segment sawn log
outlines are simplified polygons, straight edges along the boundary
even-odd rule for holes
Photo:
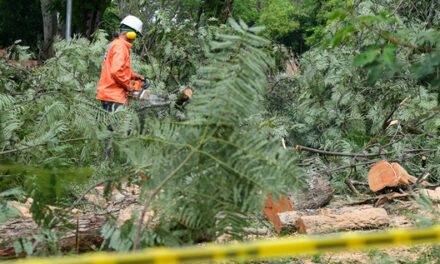
[[[325,233],[338,231],[353,230],[376,228],[387,226],[390,224],[390,219],[385,209],[368,207],[353,208],[345,207],[347,208],[342,208],[337,211],[326,214],[302,216],[298,221],[297,226],[299,232],[310,234]]]
[[[0,256],[14,256],[15,254],[13,243],[17,238],[27,238],[32,240],[32,234],[38,233],[39,228],[32,218],[19,218],[10,220],[5,223],[0,225]],[[80,251],[93,249],[99,247],[103,240],[99,233],[99,230],[105,222],[106,218],[102,215],[92,213],[90,214],[79,215],[79,220],[78,231],[79,239],[78,245]],[[59,231],[62,227],[64,231],[57,235],[63,234],[58,241],[58,246],[64,251],[68,251],[76,248],[76,229],[69,229],[63,228],[65,225],[59,225],[52,231]],[[76,227],[77,224],[77,220],[75,216],[68,222]],[[43,247],[34,241],[34,249]]]

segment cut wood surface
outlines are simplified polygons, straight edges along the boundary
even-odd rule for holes
[[[355,207],[346,207],[330,213],[326,214],[313,215],[303,216],[298,220],[297,227],[300,232],[311,234],[323,233],[339,231],[365,229],[378,228],[390,225],[390,219],[384,208],[362,207],[357,208]]]
[[[397,186],[399,180],[396,173],[390,163],[386,160],[382,160],[375,164],[370,170],[368,174],[368,183],[371,190],[375,192],[387,187]]]
[[[267,217],[274,225],[274,229],[279,233],[284,230],[296,231],[296,227],[295,227],[298,216],[303,215],[299,211],[306,209],[318,209],[328,204],[333,196],[333,190],[329,181],[321,176],[315,175],[306,182],[307,186],[306,190],[295,193],[289,194],[288,200],[281,196],[280,198],[279,205],[274,203],[271,196],[269,196],[264,212]]]
[[[397,163],[394,162],[390,164],[393,168],[396,174],[400,184],[408,185],[413,184],[417,181],[417,178],[408,174],[408,173],[402,166]]]
[[[386,187],[392,187],[396,186],[400,184],[408,186],[416,183],[418,179],[416,177],[412,176],[399,164],[394,162],[390,164],[387,160],[383,160],[376,163],[370,170],[368,174],[368,183],[371,190],[375,192],[383,189]],[[433,186],[433,185],[425,181],[419,182],[423,186]]]
[[[176,104],[181,105],[185,102],[192,98],[193,92],[191,88],[185,88],[183,91],[178,93],[176,101]]]
[[[288,211],[286,212],[278,213],[276,217],[278,218],[275,222],[279,223],[276,226],[274,223],[274,227],[277,232],[277,233],[281,233],[282,231],[295,232],[297,231],[297,223],[301,216],[302,216],[306,213],[302,212],[292,211]]]

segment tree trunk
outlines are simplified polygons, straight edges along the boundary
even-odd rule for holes
[[[302,191],[298,193],[289,195],[289,200],[294,210],[315,209],[321,208],[329,203],[333,196],[333,190],[329,181],[321,176],[311,176],[311,180],[307,181],[307,187],[306,191]]]
[[[303,216],[298,220],[297,227],[300,232],[304,232],[308,234],[324,233],[331,232],[340,231],[382,227],[390,225],[390,219],[385,209],[381,208],[349,207],[342,208],[337,211],[326,214]]]
[[[55,55],[54,53],[52,45],[54,41],[54,38],[57,32],[57,23],[58,25],[57,19],[56,12],[49,10],[49,6],[52,0],[40,0],[42,13],[43,23],[44,41],[40,53],[40,57],[45,60]]]
[[[229,17],[231,16],[232,12],[232,8],[234,0],[226,0],[224,4],[224,8],[223,17],[224,15],[223,23],[226,23]]]
[[[100,22],[105,11],[106,10],[99,10],[98,6],[97,5],[94,9],[86,14],[87,19],[85,22],[82,34],[89,39],[91,39],[92,34],[98,29],[99,23]]]
[[[85,194],[84,198],[88,200],[91,205],[88,213],[70,214],[70,218],[65,222],[61,222],[52,230],[59,238],[56,244],[64,251],[69,251],[73,249],[77,249],[81,252],[93,250],[100,247],[103,240],[100,233],[100,229],[105,223],[108,214],[117,219],[117,224],[122,224],[143,208],[138,204],[140,191],[139,187],[135,185],[127,186],[123,186],[122,193],[116,189],[112,190],[109,202],[104,197],[104,186],[99,186],[94,188],[96,194]],[[5,223],[0,224],[0,256],[14,256],[15,252],[13,242],[20,238],[29,239],[34,245],[34,249],[45,249],[45,244],[36,242],[33,235],[38,233],[41,229],[33,220],[29,211],[32,202],[30,199],[26,204],[22,205],[14,203],[9,204],[21,212],[22,217],[10,220]],[[154,211],[146,212],[144,220],[151,218],[153,219],[149,223],[151,228],[158,224],[159,218],[155,216]],[[78,245],[76,242],[77,233],[76,229],[78,229]],[[73,229],[67,227],[68,225],[73,226]],[[90,212],[93,208],[94,211]]]
[[[30,239],[35,243],[33,240],[32,235],[39,230],[39,228],[32,218],[20,218],[7,221],[6,223],[0,225],[0,256],[13,256],[15,253],[13,242],[17,238],[26,238]],[[106,219],[104,215],[100,215],[94,213],[90,214],[79,215],[78,235],[79,235],[78,247],[80,251],[87,251],[94,248],[99,247],[103,240],[99,233],[99,230],[105,222]],[[58,246],[64,251],[68,251],[76,248],[76,229],[66,229],[60,225],[55,228],[56,232],[62,228],[67,231],[57,242]],[[72,216],[72,219],[68,221],[72,226],[77,226],[77,221],[76,216]],[[43,245],[37,243],[34,247],[35,248],[43,247]]]

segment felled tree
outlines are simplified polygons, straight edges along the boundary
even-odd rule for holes
[[[198,88],[195,92],[189,109],[187,122],[158,121],[152,120],[147,123],[148,132],[132,136],[119,144],[121,150],[130,158],[133,165],[138,166],[148,161],[152,165],[149,172],[149,179],[145,184],[145,205],[143,213],[152,208],[163,216],[163,230],[167,235],[163,243],[173,244],[184,238],[188,241],[211,240],[225,231],[228,226],[232,233],[238,233],[246,222],[239,216],[261,211],[268,192],[276,194],[298,185],[301,173],[291,155],[283,150],[280,143],[268,137],[264,130],[260,130],[258,125],[246,122],[253,115],[262,111],[263,95],[268,86],[266,74],[273,61],[261,48],[269,42],[254,34],[260,28],[248,28],[243,22],[237,23],[233,20],[229,20],[234,34],[217,34],[217,40],[209,43],[208,60],[207,64],[199,70]],[[132,232],[134,239],[127,239],[125,243],[136,243],[141,239],[145,245],[154,243],[151,231],[144,232],[144,223],[140,222],[137,227],[138,232]]]

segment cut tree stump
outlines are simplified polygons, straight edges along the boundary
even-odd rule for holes
[[[192,98],[193,93],[192,89],[188,87],[189,88],[185,88],[182,92],[178,93],[176,101],[176,104],[181,105],[185,102]]]
[[[300,232],[311,234],[323,233],[339,231],[364,229],[377,228],[387,226],[390,224],[390,219],[385,209],[381,208],[351,207],[345,207],[333,212],[326,214],[303,216],[298,220],[297,227]]]
[[[368,183],[370,188],[374,193],[387,187],[396,187],[399,183],[407,186],[416,183],[418,179],[416,177],[409,175],[407,171],[398,163],[390,163],[385,160],[383,160],[376,163],[370,170],[368,174]],[[433,186],[432,184],[425,181],[421,181],[419,185],[426,186]]]
[[[399,182],[397,175],[394,169],[388,161],[382,160],[375,164],[370,170],[368,174],[368,182],[370,189],[374,192],[378,191],[386,187],[390,187],[397,186]]]

